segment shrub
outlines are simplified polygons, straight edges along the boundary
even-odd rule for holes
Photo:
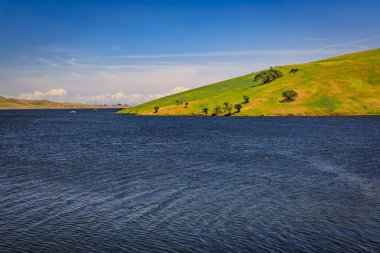
[[[158,105],[157,107],[156,105],[154,108],[154,113],[157,113],[159,109]]]
[[[202,109],[203,113],[205,113],[206,116],[208,113],[209,108],[208,110],[208,108],[204,108]]]
[[[298,93],[296,91],[292,90],[288,90],[282,93],[283,98],[284,99],[279,102],[283,103],[286,102],[290,102],[295,101],[296,96],[297,98]]]
[[[187,102],[185,102],[185,107],[183,108],[187,108],[189,103]]]

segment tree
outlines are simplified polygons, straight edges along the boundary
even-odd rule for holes
[[[292,68],[289,73],[291,74],[295,74],[300,70],[297,68]]]
[[[216,106],[213,111],[213,115],[217,116],[218,115],[222,113],[221,107],[220,106]]]
[[[223,112],[228,113],[225,115],[230,115],[232,113],[233,105],[228,102],[224,102]]]
[[[187,108],[189,103],[187,102],[185,102],[185,107],[183,108]]]
[[[154,108],[154,113],[157,113],[159,109],[158,105],[157,107],[156,105]]]
[[[225,112],[227,112],[228,111],[230,106],[229,107],[229,102],[224,102],[223,105],[224,105],[223,110]]]
[[[243,98],[244,102],[242,103],[245,104],[249,103],[250,98],[248,96],[244,95]]]
[[[241,111],[242,105],[240,104],[235,104],[234,107],[237,111],[235,112],[238,113]]]
[[[176,104],[179,105],[180,105],[180,100],[176,100]]]
[[[204,108],[202,109],[203,113],[205,113],[206,116],[208,113],[209,108],[208,110],[208,108]]]
[[[253,80],[255,82],[259,84],[257,85],[261,85],[266,84],[274,80],[283,76],[283,73],[277,69],[271,68],[272,69],[262,71],[256,75],[255,76]]]
[[[224,106],[224,112],[227,112],[227,115],[231,115],[233,107],[232,108],[232,104],[228,104],[225,108]]]
[[[298,93],[296,91],[292,90],[288,90],[284,92],[282,92],[283,100],[279,101],[282,103],[286,102],[290,102],[295,101],[295,99],[298,95]]]

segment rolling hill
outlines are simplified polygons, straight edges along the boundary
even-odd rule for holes
[[[95,105],[91,105],[76,103],[61,103],[55,102],[48,100],[28,100],[11,98],[0,96],[0,109],[66,109],[93,108],[108,108],[104,106]],[[107,107],[111,107],[113,106],[109,106]]]
[[[224,107],[224,101],[234,106],[236,104],[242,104],[241,112],[236,113],[236,109],[231,110],[233,116],[276,116],[295,115],[299,116],[338,115],[380,115],[380,49],[366,51],[341,56],[314,62],[277,67],[273,68],[282,72],[283,76],[263,85],[260,81],[253,82],[254,77],[260,72],[250,74],[165,97],[119,111],[121,113],[144,115],[205,115],[202,111],[205,107],[209,109],[208,115],[211,115],[216,107]],[[280,103],[283,98],[282,93],[288,90],[295,90],[298,94],[294,102]],[[243,96],[249,96],[250,102],[243,104]],[[297,73],[288,73],[293,69],[299,69]],[[158,112],[154,113],[154,107],[159,107]],[[229,113],[220,113],[224,115]]]

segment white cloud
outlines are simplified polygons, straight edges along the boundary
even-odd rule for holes
[[[75,101],[77,102],[91,104],[127,104],[130,99],[134,97],[133,96],[124,94],[126,93],[121,92],[117,92],[115,93],[109,93],[101,94],[93,96],[82,96],[78,94],[75,97]],[[140,99],[140,96],[136,97]]]
[[[178,86],[167,92],[160,94],[153,94],[145,96],[146,100],[147,101],[163,97],[175,94],[189,90],[189,88],[182,86]]]
[[[121,55],[105,57],[95,57],[82,60],[85,61],[93,61],[111,59],[150,59],[173,58],[188,58],[211,57],[265,57],[274,57],[279,56],[286,57],[322,55],[341,54],[346,53],[348,49],[344,49],[345,46],[353,45],[364,42],[369,41],[376,39],[380,37],[380,35],[364,38],[357,40],[328,45],[320,48],[308,49],[291,49],[269,50],[245,50],[223,51],[198,52],[182,53],[154,54],[141,54]],[[316,41],[327,41],[327,39],[321,38],[304,38],[305,40]]]
[[[54,98],[65,96],[67,95],[67,92],[63,89],[51,89],[45,92],[39,91],[35,91],[31,93],[23,93],[18,96],[18,98],[22,99],[33,100],[45,99]]]
[[[341,43],[334,44],[326,46],[321,48],[315,49],[316,50],[322,50],[320,51],[326,50],[330,48],[334,48],[347,46],[352,45],[361,44],[359,43],[365,42],[376,39],[376,38],[380,38],[380,35],[377,35],[372,37],[366,38],[364,38],[359,40],[349,41]]]
[[[129,55],[125,55],[105,57],[97,57],[93,58],[85,59],[85,61],[97,60],[106,59],[150,59],[173,58],[183,58],[210,57],[241,57],[264,56],[298,56],[315,55],[334,54],[338,54],[346,51],[343,50],[328,50],[328,48],[336,47],[336,45],[332,45],[324,48],[318,49],[311,49],[307,50],[297,49],[275,50],[252,50],[230,51],[221,51],[207,52],[185,53],[161,54],[151,54]]]
[[[67,92],[63,89],[52,89],[48,90],[45,94],[48,96],[62,96],[67,95]]]
[[[42,99],[43,97],[43,92],[39,91],[35,91],[31,93],[23,93],[18,96],[18,98],[23,99],[31,100]]]

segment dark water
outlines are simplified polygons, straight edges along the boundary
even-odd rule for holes
[[[115,115],[111,110],[98,111],[82,110],[70,115],[67,110],[42,110],[38,111],[0,111],[0,252],[11,252],[208,252],[380,252],[380,117],[281,118],[145,117]]]

